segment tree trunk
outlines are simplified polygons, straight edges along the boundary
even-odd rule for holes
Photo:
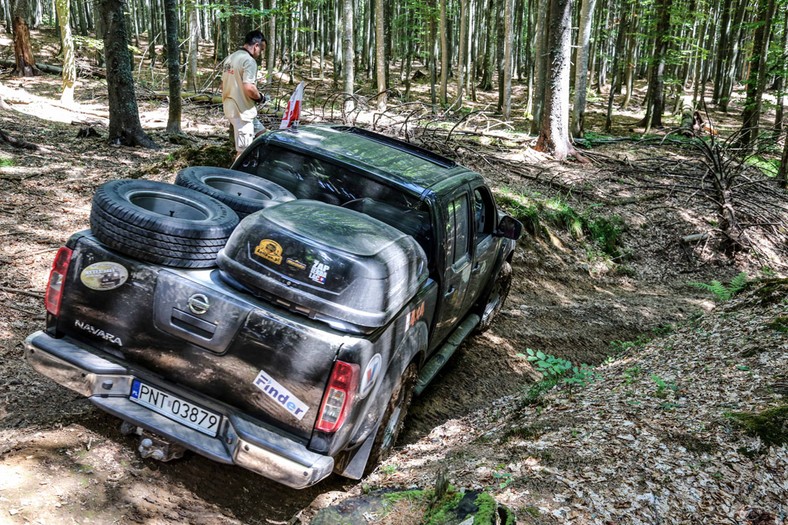
[[[765,90],[768,73],[766,67],[766,62],[768,51],[768,44],[775,7],[775,0],[759,0],[758,5],[757,26],[754,37],[753,50],[749,64],[750,70],[747,82],[746,99],[742,116],[742,128],[738,143],[744,149],[750,148],[757,139],[759,131],[759,123],[762,107],[762,96]]]
[[[748,0],[739,0],[731,27],[732,33],[728,40],[728,49],[725,50],[726,57],[723,66],[722,87],[720,88],[719,101],[720,109],[727,113],[735,77],[736,64],[740,54],[741,45],[740,40],[740,36],[743,30],[743,21]]]
[[[503,69],[503,78],[499,80],[503,86],[503,90],[502,113],[504,120],[509,120],[511,115],[512,81],[512,49],[514,36],[513,25],[513,0],[504,0],[504,40],[503,44],[504,50]]]
[[[169,102],[168,120],[166,128],[167,133],[176,134],[181,133],[181,117],[182,113],[180,67],[180,62],[178,28],[178,4],[177,0],[164,0],[164,7],[166,34],[167,60],[168,68]]]
[[[786,92],[786,78],[788,78],[788,13],[784,17],[782,40],[783,64],[782,62],[781,73],[777,75],[776,86],[777,105],[774,126],[774,130],[779,133],[784,129],[784,115]],[[785,142],[788,143],[788,137]]]
[[[343,25],[342,42],[343,40],[342,59],[343,91],[347,97],[344,106],[345,112],[351,112],[355,107],[355,102],[352,98],[355,91],[354,80],[354,45],[353,22],[353,0],[342,0]]]
[[[778,179],[780,184],[782,188],[788,188],[788,139],[786,139],[785,144],[783,150],[781,162],[779,170]]]
[[[387,103],[386,62],[385,43],[385,33],[384,20],[385,16],[383,0],[375,0],[375,50],[377,90],[377,107],[379,111],[385,111]]]
[[[593,19],[593,14],[596,0],[583,0],[581,10],[577,46],[575,80],[575,95],[572,116],[572,122],[571,135],[574,137],[582,137],[584,129],[584,118],[586,102],[588,71],[589,46]]]
[[[645,127],[646,134],[653,127],[663,127],[662,118],[665,100],[664,91],[664,77],[669,40],[670,24],[670,15],[672,0],[658,0],[656,8],[657,23],[654,38],[654,52],[653,61],[650,69],[647,99],[646,114],[640,125]]]
[[[32,51],[30,41],[30,35],[28,23],[30,12],[29,0],[15,0],[13,7],[13,29],[14,51],[16,63],[16,67],[14,74],[18,76],[27,77],[36,75],[35,66],[35,61]],[[68,23],[68,17],[65,22]]]
[[[463,102],[465,77],[464,76],[466,63],[465,62],[467,51],[467,41],[466,43],[468,20],[468,0],[460,0],[460,35],[457,71],[457,96],[455,105],[458,110],[462,106]]]
[[[107,73],[108,101],[110,117],[108,134],[110,142],[129,146],[158,147],[145,133],[141,127],[135,93],[130,54],[127,43],[128,36],[125,24],[123,0],[100,0],[100,14],[105,33],[104,40],[104,51]]]
[[[441,67],[440,74],[440,90],[439,99],[441,104],[444,105],[447,103],[447,91],[448,75],[450,64],[447,29],[447,0],[439,0],[440,10],[440,20],[439,24],[440,42]]]
[[[189,2],[187,10],[188,12],[189,33],[187,57],[186,78],[186,84],[189,89],[197,92],[197,67],[200,39],[199,17],[196,4],[193,0]]]
[[[479,84],[479,89],[486,91],[491,90],[493,86],[492,81],[493,56],[494,42],[494,22],[495,18],[493,8],[494,4],[494,0],[486,0],[486,19],[485,42],[485,49],[484,56],[482,60],[482,71],[481,80]]]
[[[569,138],[569,107],[571,44],[571,26],[572,0],[549,0],[549,23],[547,27],[547,62],[550,66],[545,87],[544,106],[539,136],[536,146],[537,150],[550,152],[556,160],[563,160],[574,151]]]
[[[277,18],[275,14],[272,14],[270,18],[267,42],[267,58],[266,62],[267,76],[267,81],[270,81],[272,75],[276,65],[275,61],[276,53],[276,24]],[[276,0],[271,0],[271,5],[272,13],[276,13],[277,4]]]
[[[61,103],[67,106],[71,106],[74,102],[74,87],[77,75],[75,61],[75,53],[73,40],[69,22],[70,0],[56,0],[55,4],[59,21],[60,32],[63,58],[63,70],[62,74],[63,84],[63,91],[60,98]]]
[[[533,108],[531,126],[531,133],[536,134],[540,132],[541,128],[543,110],[546,97],[546,89],[548,70],[548,64],[547,39],[549,31],[547,24],[547,15],[550,6],[551,0],[538,0],[538,18],[536,30],[535,61],[534,73],[533,104]]]

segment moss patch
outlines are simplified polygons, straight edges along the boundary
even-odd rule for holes
[[[788,405],[782,405],[756,413],[741,412],[731,413],[730,416],[747,434],[759,437],[766,445],[775,446],[779,446],[788,442]]]
[[[786,333],[788,332],[788,316],[780,315],[775,320],[768,324],[769,327],[779,332]]]

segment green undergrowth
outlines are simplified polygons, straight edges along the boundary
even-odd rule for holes
[[[763,443],[769,446],[780,446],[788,442],[788,404],[784,404],[773,408],[767,409],[758,413],[742,412],[735,412],[727,415],[749,435],[759,437]]]
[[[525,354],[517,354],[518,357],[525,358],[542,374],[542,380],[530,386],[521,402],[526,405],[532,405],[537,404],[544,393],[559,385],[564,385],[568,390],[568,396],[572,396],[575,390],[584,388],[594,382],[598,377],[592,366],[585,364],[576,365],[565,359],[528,348]]]
[[[496,193],[497,200],[506,211],[521,222],[530,234],[548,238],[550,234],[550,229],[565,231],[575,239],[590,242],[610,257],[617,258],[622,256],[620,238],[625,228],[624,221],[618,216],[605,217],[595,212],[593,207],[591,211],[581,212],[574,210],[566,201],[556,197],[544,197],[537,194],[528,195],[505,189]]]
[[[426,509],[425,513],[421,521],[424,525],[442,525],[450,523],[464,523],[471,515],[473,525],[490,525],[496,522],[498,507],[496,500],[489,494],[485,492],[475,491],[462,492],[449,485],[448,489],[440,498],[436,498],[435,491],[430,489],[424,490],[419,489],[388,493],[383,496],[386,507],[393,510],[400,501],[407,501]],[[505,525],[511,525],[515,523],[513,514],[508,511]]]
[[[749,282],[749,276],[744,272],[739,272],[727,285],[715,279],[709,283],[695,282],[688,283],[692,286],[704,290],[713,294],[718,302],[723,302],[729,300],[746,288]]]

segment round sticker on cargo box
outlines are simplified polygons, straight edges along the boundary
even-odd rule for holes
[[[113,262],[105,261],[92,264],[83,269],[80,275],[81,282],[87,287],[94,290],[103,291],[111,290],[119,287],[127,281],[128,277],[128,271],[123,265]]]

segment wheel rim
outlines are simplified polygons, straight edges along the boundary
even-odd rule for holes
[[[210,187],[219,191],[247,199],[256,200],[272,199],[272,195],[252,185],[236,180],[224,177],[208,177],[203,182]]]
[[[206,209],[196,203],[183,199],[173,195],[164,195],[157,193],[146,191],[132,192],[127,197],[129,202],[133,205],[144,210],[158,215],[194,221],[206,220],[211,216]]]

